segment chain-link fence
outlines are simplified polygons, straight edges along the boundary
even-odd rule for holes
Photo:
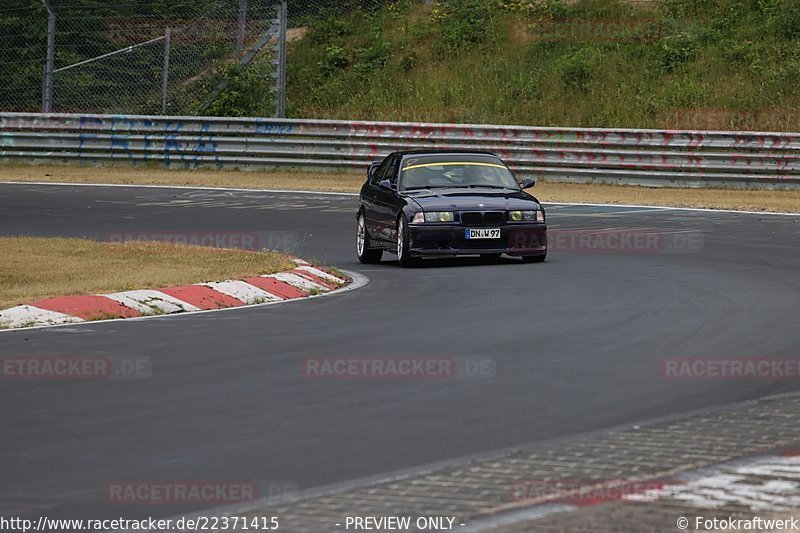
[[[0,110],[165,114],[195,114],[211,108],[232,73],[246,66],[257,57],[261,75],[281,75],[275,63],[281,53],[279,48],[281,2],[274,0],[183,0],[164,1],[124,0],[112,2],[97,0],[11,0],[13,4],[0,8],[0,77],[5,81],[0,93]],[[48,48],[52,49],[52,62],[48,61]]]
[[[602,127],[791,130],[800,129],[800,1],[674,0],[287,0],[286,38],[264,46],[264,35],[275,26],[275,0],[3,0],[0,17],[0,110],[40,111],[50,88],[52,111],[74,111],[237,116],[282,116],[283,98],[272,94],[286,78],[286,114],[290,117]],[[49,35],[54,34],[52,85],[44,84]],[[55,32],[47,32],[54,17]]]
[[[316,23],[345,16],[363,16],[386,7],[394,0],[340,0],[336,1],[322,0],[290,0],[288,4],[290,28],[298,28],[307,27]]]

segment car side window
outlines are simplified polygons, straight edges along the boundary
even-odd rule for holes
[[[398,174],[398,170],[400,159],[399,157],[393,157],[389,163],[386,173],[383,179],[388,179],[391,183],[396,185],[397,181]]]
[[[370,180],[370,184],[376,186],[382,180],[388,166],[390,162],[390,158],[386,158],[374,171]]]

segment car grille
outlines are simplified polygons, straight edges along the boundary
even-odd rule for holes
[[[505,212],[492,211],[488,212],[461,212],[461,223],[467,226],[494,226],[501,225],[504,221]]]
[[[484,223],[487,225],[499,225],[503,223],[504,216],[504,212],[484,212]]]
[[[462,223],[466,225],[477,226],[482,225],[483,221],[483,214],[480,212],[461,212],[461,219]]]

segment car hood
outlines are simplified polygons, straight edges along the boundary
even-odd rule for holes
[[[532,210],[540,208],[537,200],[528,194],[522,191],[491,189],[452,189],[442,188],[440,189],[405,191],[405,196],[412,199],[426,211],[459,211],[470,210],[481,211],[504,210]]]

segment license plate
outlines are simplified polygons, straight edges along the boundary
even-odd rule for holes
[[[499,239],[501,235],[500,228],[480,228],[478,229],[465,229],[465,235],[466,239]]]

